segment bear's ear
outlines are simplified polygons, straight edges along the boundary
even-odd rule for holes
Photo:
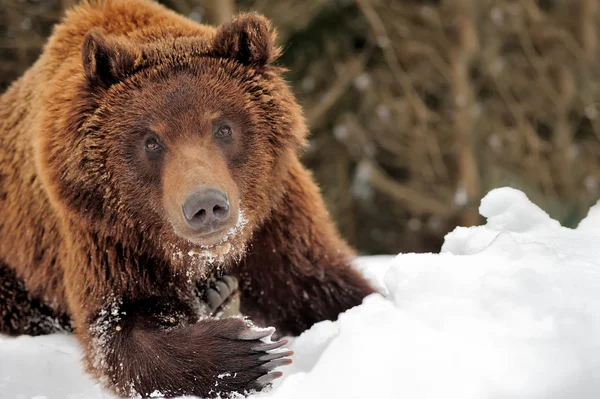
[[[82,57],[84,72],[88,80],[94,85],[99,85],[106,88],[121,80],[133,71],[141,56],[140,52],[116,38],[111,38],[103,36],[96,28],[85,37],[82,49]]]
[[[276,37],[275,31],[272,31],[268,20],[262,15],[255,13],[243,13],[222,25],[218,29],[213,42],[212,52],[217,57],[234,59],[245,65],[262,66],[266,65],[272,62],[279,56],[281,52],[280,48],[275,45]]]

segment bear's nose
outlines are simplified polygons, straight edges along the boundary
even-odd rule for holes
[[[203,189],[189,195],[182,207],[184,217],[188,225],[195,230],[200,230],[209,226],[215,227],[223,221],[227,219],[229,215],[229,202],[225,193],[217,189]]]

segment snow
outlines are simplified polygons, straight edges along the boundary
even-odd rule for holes
[[[409,254],[358,258],[357,265],[383,293],[369,296],[363,304],[342,314],[336,322],[326,321],[317,324],[289,344],[295,352],[293,364],[282,369],[284,375],[269,392],[254,395],[261,399],[330,398],[596,398],[600,397],[600,291],[600,204],[594,206],[576,229],[565,228],[528,200],[524,193],[508,188],[491,191],[481,202],[480,213],[488,219],[484,226],[459,228],[448,234],[440,254]],[[80,350],[71,336],[55,335],[43,337],[0,338],[0,398],[109,398],[83,372],[79,364]]]

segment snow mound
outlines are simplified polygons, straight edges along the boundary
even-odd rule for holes
[[[594,206],[576,229],[563,228],[517,190],[503,188],[492,191],[481,201],[480,213],[488,219],[484,226],[456,229],[448,234],[441,254],[407,254],[359,258],[357,265],[383,293],[369,296],[361,305],[342,314],[336,322],[323,321],[293,340],[289,347],[295,351],[293,365],[284,368],[284,378],[278,380],[271,391],[254,396],[262,399],[363,398],[596,398],[600,397],[600,291],[600,204]],[[0,338],[0,398],[109,398],[83,374],[78,364],[80,353],[73,337],[56,335],[47,337]]]

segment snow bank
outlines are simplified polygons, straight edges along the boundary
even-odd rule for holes
[[[487,225],[470,228],[458,228],[447,236],[441,254],[405,254],[394,257],[366,257],[359,259],[358,266],[386,294],[367,297],[363,304],[342,314],[337,322],[323,321],[295,339],[290,346],[296,352],[293,364],[283,369],[285,375],[271,391],[254,396],[262,399],[327,398],[600,398],[600,293],[600,204],[593,207],[577,229],[563,228],[517,190],[505,188],[493,191],[481,202],[480,213],[487,218]],[[73,338],[62,336],[22,337],[16,339],[0,338],[0,398],[108,398],[83,374],[78,365],[79,351]]]

